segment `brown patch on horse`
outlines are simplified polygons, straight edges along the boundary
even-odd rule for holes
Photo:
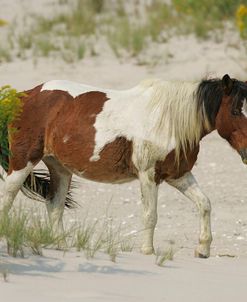
[[[100,153],[100,159],[95,162],[87,162],[87,166],[83,175],[85,177],[97,181],[118,183],[127,181],[136,178],[136,174],[134,166],[131,160],[132,154],[132,143],[121,136],[114,141],[106,145]]]
[[[40,115],[44,114],[41,107],[39,110],[35,110],[34,103],[36,100],[37,95],[39,95],[42,85],[39,85],[33,89],[25,92],[26,96],[22,98],[23,105],[21,114],[10,126],[17,130],[11,135],[10,140],[10,149],[12,156],[10,157],[9,174],[13,170],[18,170],[22,169],[27,165],[28,161],[35,162],[36,159],[42,157],[40,145],[42,145],[42,136],[40,132]],[[41,106],[38,104],[39,108]]]
[[[100,159],[97,161],[89,161],[93,154],[95,145],[95,136],[96,132],[94,125],[97,116],[102,110],[105,103],[108,99],[105,93],[94,91],[82,94],[75,98],[73,102],[70,102],[64,105],[56,116],[56,118],[50,123],[46,133],[45,153],[54,155],[60,162],[72,172],[92,180],[106,182],[119,182],[125,179],[133,178],[133,171],[131,162],[132,148],[132,143],[121,137],[117,138],[114,142],[107,144],[100,153]]]
[[[199,150],[199,145],[192,150],[188,150],[186,154],[186,156],[182,151],[179,158],[179,163],[176,162],[176,158],[175,152],[174,150],[170,152],[167,156],[164,161],[158,161],[156,162],[155,173],[155,180],[156,184],[160,184],[163,180],[170,179],[176,179],[181,177],[187,172],[191,171],[197,159],[197,157]]]
[[[44,147],[46,130],[55,118],[57,117],[64,107],[72,103],[74,99],[71,95],[64,91],[57,90],[49,91],[40,91],[43,85],[39,85],[33,89],[25,92],[26,96],[22,98],[23,105],[21,115],[12,123],[11,127],[13,127],[17,130],[10,139],[10,148],[12,156],[10,158],[10,165],[9,174],[13,170],[19,170],[24,168],[30,160],[34,165],[41,160],[44,154]]]
[[[34,165],[42,159],[44,152],[44,146],[45,130],[48,124],[58,113],[65,103],[73,99],[67,92],[61,91],[48,91],[40,92],[42,85],[39,85],[33,89],[25,92],[26,96],[22,98],[23,105],[21,115],[12,123],[11,127],[13,127],[17,130],[10,139],[10,148],[11,152],[9,174],[13,170],[19,170],[24,168],[30,160]]]

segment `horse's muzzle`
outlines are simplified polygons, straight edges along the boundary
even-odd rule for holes
[[[244,164],[247,164],[247,149],[241,149],[239,152],[239,153],[241,156],[242,160]]]

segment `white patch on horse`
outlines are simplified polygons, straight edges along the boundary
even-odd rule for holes
[[[22,185],[26,178],[32,170],[34,165],[30,162],[28,162],[26,167],[22,169],[17,171],[13,170],[11,174],[6,177],[4,185],[4,193],[2,199],[0,203],[0,212],[5,209],[9,210],[11,207],[15,197]]]
[[[143,89],[143,87],[137,86],[131,89],[123,91],[108,91],[107,96],[108,100],[105,103],[102,111],[97,116],[94,126],[96,130],[95,139],[95,145],[94,152],[90,160],[95,161],[99,160],[100,156],[99,155],[104,146],[112,142],[119,137],[124,137],[129,140],[139,139],[144,140],[146,135],[145,130],[145,120],[147,120],[147,115],[145,111],[145,104],[150,99],[151,93],[151,89]]]
[[[185,133],[182,138],[185,142],[189,137],[196,140],[200,139],[198,134],[201,129],[201,125],[198,125],[198,113],[195,105],[194,94],[198,84],[194,83],[172,82],[165,82],[157,80],[143,82],[134,88],[124,91],[108,91],[107,96],[108,100],[105,103],[103,109],[97,116],[94,126],[96,130],[94,151],[90,160],[95,161],[99,160],[101,152],[104,146],[112,142],[119,137],[123,137],[133,142],[133,158],[134,163],[138,169],[145,169],[149,166],[153,165],[156,160],[164,160],[168,153],[177,147],[177,142],[181,135],[174,132],[177,127],[177,123],[180,122]],[[186,115],[187,119],[180,118],[184,110],[188,111]],[[198,130],[190,130],[190,127],[196,125]],[[177,141],[174,133],[178,136]]]
[[[247,118],[247,104],[246,97],[243,102],[242,110],[241,110],[243,115]]]
[[[79,83],[66,80],[51,80],[53,81],[46,82],[42,87],[41,91],[50,90],[50,91],[55,90],[60,90],[68,92],[71,96],[75,98],[80,95],[87,92],[94,91],[100,91],[105,92],[101,89],[93,86],[81,84]]]
[[[68,137],[70,136],[66,134],[63,138],[63,143],[67,143],[70,137]]]
[[[30,173],[29,171],[33,168],[33,164],[30,162],[28,162],[26,167],[20,170],[13,170],[11,174],[7,176],[5,184],[8,188],[10,190],[18,185],[19,185],[20,181]]]

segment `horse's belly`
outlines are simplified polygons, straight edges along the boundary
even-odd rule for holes
[[[108,144],[102,149],[97,160],[92,160],[93,150],[93,143],[87,142],[86,140],[82,144],[82,140],[78,139],[66,144],[59,143],[53,146],[52,152],[60,163],[73,173],[81,177],[94,181],[109,183],[119,183],[128,182],[136,178],[136,172],[131,159],[132,155],[132,143],[121,136],[114,141]]]
[[[98,171],[94,170],[95,171],[85,169],[84,171],[78,171],[73,169],[73,173],[82,178],[93,181],[106,183],[119,184],[128,182],[132,181],[136,178],[135,176],[130,174],[131,173],[119,173],[115,171],[110,172],[109,170],[105,171],[101,170]]]
[[[128,161],[122,158],[120,161],[116,161],[116,159],[112,154],[112,157],[105,158],[105,157],[101,158],[97,161],[93,162],[83,160],[75,165],[71,163],[69,165],[65,163],[65,166],[72,172],[78,176],[89,180],[108,183],[122,183],[131,181],[136,178],[136,177],[130,168]]]
[[[136,177],[134,172],[132,163],[131,158],[132,152],[131,143],[122,138],[118,138],[117,140],[105,146],[101,152],[98,159],[94,161],[90,158],[82,156],[82,160],[80,164],[80,169],[79,174],[83,177],[95,181],[111,183],[116,183],[127,182],[134,179]]]

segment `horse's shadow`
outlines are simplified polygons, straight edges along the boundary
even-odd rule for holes
[[[44,258],[31,259],[29,263],[20,261],[19,263],[13,262],[5,259],[4,262],[0,260],[0,272],[3,271],[7,271],[11,274],[19,275],[40,276],[44,276],[52,278],[54,278],[54,274],[53,276],[52,273],[62,272],[66,264],[62,261],[60,261],[53,263],[52,262],[53,259],[44,257]]]
[[[144,270],[140,270],[126,269],[121,268],[116,265],[113,266],[109,265],[98,265],[91,263],[85,263],[83,264],[79,264],[78,272],[79,270],[79,272],[107,274],[118,274],[131,275],[129,274],[138,275],[152,275],[156,273]]]
[[[66,262],[56,259],[44,257],[43,258],[39,257],[38,259],[33,258],[29,261],[21,261],[17,263],[15,258],[15,261],[11,261],[11,259],[0,259],[0,272],[7,271],[11,274],[19,275],[36,276],[40,276],[52,278],[59,278],[59,274],[54,275],[53,273],[58,273],[62,272],[66,273]],[[152,275],[156,273],[141,269],[127,269],[120,267],[116,264],[112,265],[104,265],[96,264],[88,262],[79,263],[77,269],[74,270],[80,273],[101,274],[108,275],[106,274],[117,275]]]

